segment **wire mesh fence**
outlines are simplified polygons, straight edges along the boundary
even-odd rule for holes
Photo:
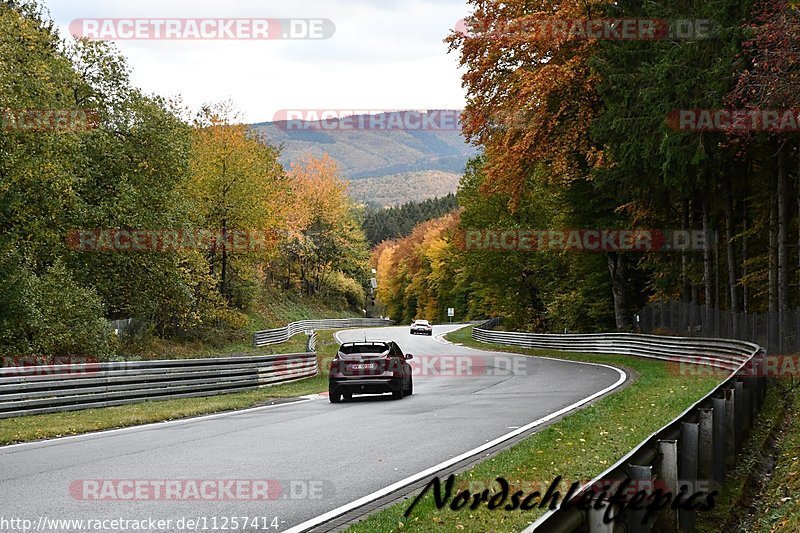
[[[800,353],[800,308],[781,313],[744,314],[681,302],[671,301],[649,304],[637,316],[638,329],[643,333],[670,334],[681,336],[715,338],[737,339],[755,343],[765,348],[769,354],[791,354]]]

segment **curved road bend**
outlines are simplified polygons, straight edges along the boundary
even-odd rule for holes
[[[171,529],[177,528],[177,520],[205,518],[209,528],[215,516],[220,526],[225,517],[266,517],[268,525],[275,517],[283,531],[476,448],[620,382],[620,373],[612,368],[474,350],[447,344],[430,337],[410,336],[407,326],[341,332],[341,340],[392,339],[415,358],[414,395],[396,402],[387,397],[358,398],[348,403],[333,405],[324,396],[276,406],[0,448],[0,516],[32,520],[35,526],[40,519],[83,519],[172,520]],[[81,500],[82,480],[189,480],[242,480],[263,479],[283,481],[280,498],[268,501],[226,500]],[[434,326],[435,336],[457,329],[457,325]],[[130,497],[127,487],[105,484],[116,489],[115,496]],[[313,491],[313,499],[303,496]]]

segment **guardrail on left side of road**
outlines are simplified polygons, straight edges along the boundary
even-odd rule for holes
[[[21,416],[115,406],[146,401],[207,396],[248,390],[315,376],[319,371],[316,350],[316,329],[327,329],[392,325],[392,321],[379,319],[333,319],[329,320],[308,320],[291,323],[282,328],[259,332],[254,335],[254,345],[258,347],[283,342],[300,333],[308,333],[306,353],[174,360],[27,366],[0,368],[0,419]]]
[[[319,372],[316,352],[278,355],[153,361],[98,363],[0,368],[0,418],[114,406],[146,401],[206,396],[243,391],[315,376]]]

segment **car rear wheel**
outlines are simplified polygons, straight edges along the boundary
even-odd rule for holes
[[[405,391],[405,396],[411,396],[413,393],[413,380],[409,378],[409,382],[408,387]]]
[[[329,395],[329,399],[331,403],[341,403],[342,399],[342,397],[341,393],[335,393],[331,392]]]
[[[393,399],[398,400],[402,399],[404,396],[404,392],[402,388],[400,389],[392,392],[392,395]]]

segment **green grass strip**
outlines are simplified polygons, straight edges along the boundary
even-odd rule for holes
[[[756,465],[755,475],[761,474],[769,477],[761,493],[756,496],[754,516],[749,518],[749,531],[794,532],[800,531],[800,396],[797,389],[797,383],[784,378],[782,390],[774,389],[774,395],[786,400],[786,403],[777,399],[772,402],[772,409],[765,411],[759,426],[768,427],[777,420],[780,425],[775,445],[778,449],[775,465],[771,472],[762,465]],[[753,452],[756,457],[756,462],[763,457],[763,446],[759,446]],[[735,478],[734,483],[740,482],[740,478]]]

